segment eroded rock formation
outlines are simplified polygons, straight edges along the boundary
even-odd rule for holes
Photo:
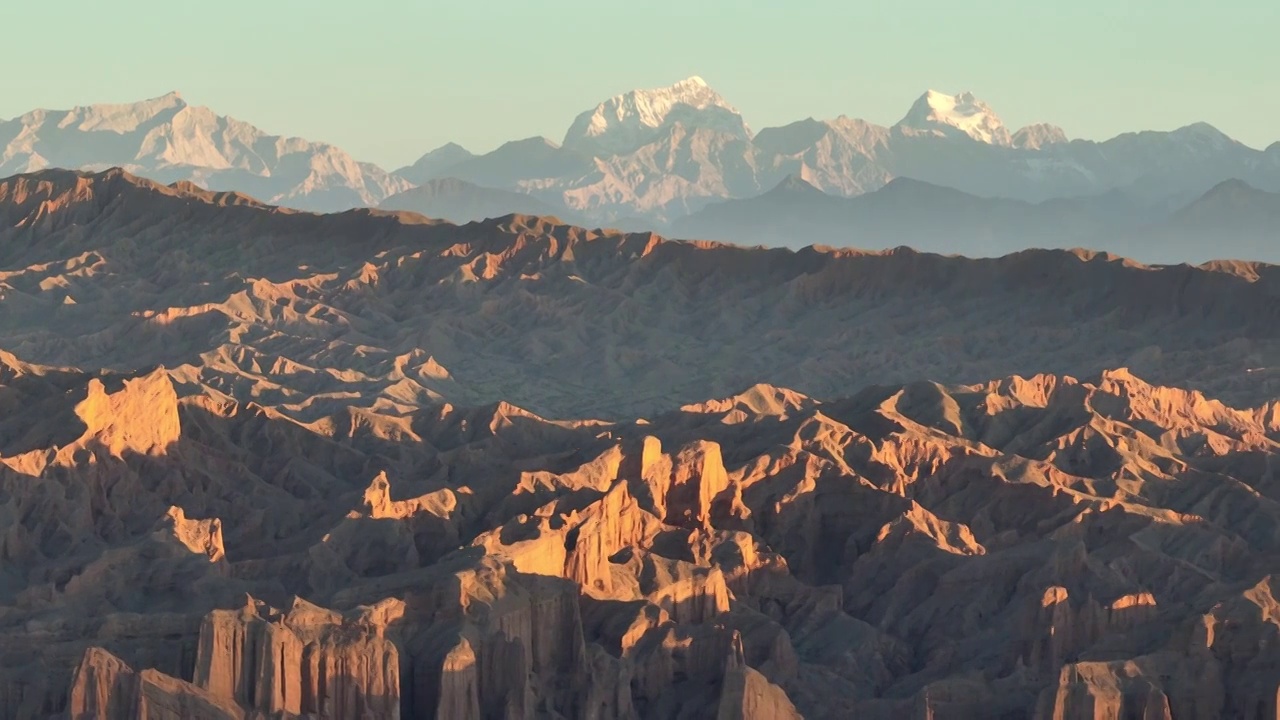
[[[144,183],[115,172],[89,177],[55,173],[0,185],[0,345],[0,414],[0,720],[38,718],[756,718],[1276,719],[1279,687],[1280,415],[1266,372],[1242,374],[1233,363],[1266,368],[1275,356],[1275,273],[1270,267],[1150,268],[1087,253],[1031,254],[984,262],[903,253],[767,252],[578,229],[527,217],[458,228],[368,212],[321,218]],[[1185,386],[1163,387],[1128,369],[1018,376],[972,384],[863,382],[938,367],[951,378],[1035,361],[1059,369],[1128,358]],[[821,397],[758,383],[785,376],[825,389]],[[553,419],[556,405],[609,419]],[[537,413],[500,400],[509,392],[538,402]],[[746,391],[698,403],[723,382]],[[866,340],[891,327],[895,345]],[[671,355],[650,354],[656,331]]]
[[[3,388],[21,388],[28,403],[83,425],[25,431],[2,461],[5,585],[2,717],[197,718],[798,717],[1273,718],[1280,681],[1275,649],[1280,630],[1274,563],[1280,517],[1276,432],[1267,410],[1239,410],[1190,392],[1152,386],[1123,370],[1090,380],[1038,375],[958,388],[920,384],[875,388],[827,402],[763,388],[638,422],[551,422],[512,407],[426,409],[402,416],[369,413],[358,428],[336,418],[308,423],[201,391],[179,395],[168,371],[102,379],[13,361]]]

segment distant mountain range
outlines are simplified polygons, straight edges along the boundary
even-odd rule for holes
[[[390,195],[410,188],[413,184],[372,164],[359,162],[336,146],[299,139],[270,135],[247,123],[215,114],[211,109],[189,105],[177,92],[139,103],[93,105],[65,111],[36,110],[9,121],[0,120],[0,177],[55,167],[92,170],[119,167],[161,182],[190,181],[209,189],[240,191],[269,202],[301,209],[327,211],[376,204]]]
[[[382,209],[392,211],[409,211],[459,224],[513,214],[520,214],[544,216],[565,215],[562,208],[557,208],[534,197],[520,193],[478,186],[455,178],[426,180],[422,185],[396,194],[388,198],[378,206]]]
[[[646,217],[660,228],[715,201],[761,195],[793,175],[827,194],[850,197],[877,190],[896,178],[906,177],[984,197],[1038,202],[1056,198],[1099,195],[1118,189],[1144,203],[1180,207],[1225,180],[1239,179],[1263,190],[1280,191],[1280,142],[1263,151],[1245,146],[1203,122],[1167,132],[1128,133],[1104,142],[1069,140],[1061,128],[1041,123],[1011,132],[988,105],[970,94],[924,93],[897,124],[887,127],[843,116],[832,120],[808,119],[754,133],[730,104],[696,76],[663,89],[633,91],[610,99],[576,118],[560,145],[544,137],[512,142],[482,156],[462,155],[456,145],[434,151],[413,167],[415,180],[452,176],[480,185],[529,193],[602,221],[625,215]]]
[[[1184,207],[1171,211],[1117,189],[1095,196],[1054,199],[1036,203],[1000,198],[982,198],[953,189],[906,178],[897,178],[875,191],[851,198],[830,196],[794,175],[766,193],[752,198],[715,203],[672,224],[674,236],[797,248],[815,244],[876,250],[907,246],[924,251],[992,258],[1030,247],[1107,250],[1150,263],[1202,262],[1215,259],[1249,259],[1280,263],[1280,194],[1262,191],[1236,179],[1225,181]]]
[[[587,224],[662,229],[724,228],[704,216],[676,222],[715,203],[759,197],[756,208],[769,208],[808,192],[795,181],[838,199],[866,195],[904,177],[991,201],[967,212],[999,207],[996,217],[982,219],[995,235],[1016,243],[1009,228],[1066,212],[1057,204],[1031,212],[995,202],[998,198],[1035,204],[1067,198],[1085,210],[1071,215],[1072,227],[1049,229],[1049,237],[1115,230],[1115,224],[1096,225],[1095,212],[1140,228],[1183,207],[1225,181],[1237,180],[1261,192],[1280,192],[1280,142],[1264,150],[1251,149],[1202,122],[1175,130],[1128,133],[1104,142],[1070,140],[1062,129],[1044,123],[1010,130],[988,104],[968,93],[924,92],[898,123],[888,127],[842,116],[831,120],[807,119],[754,132],[733,105],[700,78],[693,77],[668,87],[623,93],[577,115],[560,143],[541,137],[513,141],[479,156],[451,142],[394,173],[359,161],[332,145],[269,135],[248,124],[186,103],[177,93],[135,104],[88,106],[60,112],[38,110],[0,124],[0,176],[55,166],[96,170],[114,165],[167,184],[184,179],[214,190],[235,190],[288,207],[327,211],[382,204],[418,185],[428,189],[397,198],[391,205],[429,211],[452,220],[474,219],[477,213],[540,209]],[[823,228],[808,220],[788,231],[790,245],[835,238],[801,236]],[[516,196],[495,191],[534,198],[533,205],[516,204]],[[729,222],[724,208],[708,212]],[[1112,248],[1110,237],[1090,245]],[[992,243],[992,252],[1003,252],[1002,240]],[[816,196],[803,202],[826,203]]]

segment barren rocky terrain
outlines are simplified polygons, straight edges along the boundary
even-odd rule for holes
[[[524,215],[462,226],[370,209],[326,216],[278,210],[244,196],[157,184],[124,174],[47,171],[0,183],[0,718],[1046,718],[1276,718],[1280,683],[1280,271],[1254,262],[1154,268],[1094,252],[1031,251],[985,261],[918,253],[751,249],[578,228]]]
[[[653,234],[587,230],[540,217],[515,215],[459,227],[415,215],[361,209],[327,216],[276,209],[234,193],[209,193],[189,185],[167,187],[114,170],[96,174],[48,171],[0,182],[0,347],[40,365],[138,370],[164,364],[184,387],[205,387],[310,420],[348,407],[412,407],[441,398],[466,406],[505,400],[545,416],[625,419],[729,394],[763,381],[818,397],[842,396],[868,384],[915,382],[974,383],[1012,374],[1065,373],[1083,377],[1123,365],[1151,382],[1196,388],[1241,405],[1280,393],[1280,266],[1243,262],[1158,267],[1087,251],[1030,250],[995,259],[967,259],[898,249],[879,253],[819,248],[760,250],[713,243],[669,241]]]

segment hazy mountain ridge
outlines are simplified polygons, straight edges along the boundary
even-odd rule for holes
[[[459,224],[514,214],[556,216],[569,221],[574,219],[566,214],[564,208],[556,208],[529,195],[483,187],[454,178],[427,180],[422,185],[393,195],[378,205],[380,209],[392,211],[409,211]]]
[[[1223,182],[1185,207],[1168,209],[1119,190],[1102,195],[1055,199],[1037,203],[977,196],[907,178],[896,178],[878,190],[848,199],[826,194],[804,180],[793,175],[771,191],[752,198],[720,202],[676,221],[670,230],[674,235],[748,244],[797,247],[815,243],[875,250],[906,245],[924,251],[987,257],[1003,255],[1029,247],[1056,248],[1091,247],[1154,263],[1202,262],[1224,258],[1280,262],[1280,195],[1264,192],[1236,179]]]
[[[186,180],[216,190],[244,192],[277,204],[307,209],[328,210],[374,204],[411,184],[369,163],[360,163],[335,146],[295,138],[271,136],[247,123],[217,114],[207,108],[189,105],[178,93],[133,104],[92,105],[65,111],[38,110],[0,124],[0,176],[52,167],[99,169],[118,166],[165,183]]]
[[[1235,177],[1263,190],[1280,191],[1280,148],[1259,151],[1244,146],[1202,123],[1168,132],[1128,133],[1103,142],[1068,140],[1062,129],[1042,123],[1016,130],[1006,128],[993,108],[967,92],[955,96],[931,90],[920,97],[898,123],[890,127],[844,117],[828,120],[810,119],[753,133],[740,112],[701,78],[694,77],[665,88],[632,91],[608,99],[573,119],[561,144],[541,137],[514,141],[479,156],[451,142],[392,174],[329,145],[267,135],[250,125],[185,103],[177,94],[133,104],[98,105],[61,112],[39,110],[0,125],[0,175],[51,167],[99,169],[117,165],[165,183],[186,180],[218,190],[235,190],[291,207],[328,211],[377,205],[393,194],[434,179],[454,177],[479,186],[526,194],[594,225],[630,218],[658,228],[720,200],[758,196],[794,174],[830,194],[853,197],[878,189],[894,178],[908,177],[978,195],[1031,201],[1099,194],[1118,188],[1152,203],[1185,205],[1219,182]]]
[[[1202,122],[1168,132],[1127,133],[1106,141],[1069,140],[1062,129],[1042,122],[1011,132],[990,106],[966,92],[953,96],[931,90],[920,97],[898,124],[888,127],[842,117],[831,120],[808,119],[777,128],[765,128],[753,136],[731,105],[696,77],[663,90],[637,91],[619,96],[579,116],[560,150],[573,170],[561,175],[540,170],[521,176],[461,176],[473,182],[527,192],[598,220],[640,214],[661,226],[717,200],[755,196],[794,174],[830,194],[854,196],[874,191],[896,177],[908,177],[986,197],[1002,197],[1032,202],[1124,190],[1151,202],[1187,203],[1224,179],[1239,178],[1261,188],[1280,190],[1280,153],[1250,149]],[[604,150],[585,142],[569,147],[593,123],[620,140]],[[636,111],[652,102],[662,108],[662,113]],[[697,89],[689,105],[680,102],[691,88]],[[438,168],[437,177],[457,173],[455,168]],[[601,153],[592,166],[587,157]]]
[[[395,174],[407,180],[416,186],[424,184],[434,177],[437,172],[459,164],[474,157],[472,153],[459,145],[455,143],[450,142],[425,154],[413,164],[396,170]]]

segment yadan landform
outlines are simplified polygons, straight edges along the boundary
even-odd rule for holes
[[[521,140],[480,156],[451,144],[394,173],[326,144],[275,136],[172,95],[136,104],[34,112],[0,124],[0,325],[0,718],[94,720],[458,719],[1276,720],[1280,681],[1280,265],[1280,163],[1280,144],[1254,151],[1206,125],[1085,142],[1044,124],[1013,131],[972,94],[925,93],[892,128],[841,117],[752,132],[735,109],[699,78],[620,95],[577,117],[562,143]]]

